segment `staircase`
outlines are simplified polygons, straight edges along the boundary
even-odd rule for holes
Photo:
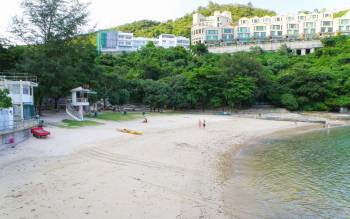
[[[66,113],[75,120],[78,121],[83,121],[84,119],[84,118],[83,114],[76,110],[75,110],[70,101],[66,101]]]

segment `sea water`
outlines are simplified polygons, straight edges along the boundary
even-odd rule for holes
[[[260,217],[264,215],[268,217],[277,218],[350,218],[350,127],[340,127],[342,128],[329,129],[274,139],[268,139],[252,146],[244,147],[235,163],[234,174],[240,184],[243,184],[252,201],[260,204],[260,208],[254,209],[254,205],[250,206],[246,210],[251,212],[251,217]],[[242,189],[234,187],[230,189]]]

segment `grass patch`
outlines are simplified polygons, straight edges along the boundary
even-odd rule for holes
[[[90,118],[94,118],[102,120],[111,121],[125,121],[137,119],[143,118],[142,113],[127,113],[125,116],[123,113],[119,112],[102,112],[104,113],[99,113],[97,117],[89,116]]]
[[[89,120],[80,121],[72,120],[71,120],[66,119],[62,121],[62,125],[60,125],[60,127],[65,128],[77,128],[89,126],[95,126],[103,124],[101,123]]]

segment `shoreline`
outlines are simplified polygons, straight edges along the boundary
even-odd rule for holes
[[[319,131],[326,130],[331,131],[329,130],[350,126],[350,124],[348,123],[328,128],[324,128],[324,126],[320,124],[314,124],[310,123],[309,125],[299,126],[301,127],[288,128],[281,130],[276,131],[266,134],[260,136],[255,139],[249,139],[244,143],[234,150],[234,152],[227,159],[231,161],[231,165],[226,170],[229,174],[226,182],[224,185],[224,203],[227,214],[234,215],[239,218],[254,218],[258,217],[262,218],[269,217],[276,217],[276,215],[268,215],[268,207],[265,211],[267,215],[259,215],[257,209],[265,208],[263,203],[257,203],[255,197],[247,191],[243,192],[245,188],[241,187],[244,182],[236,183],[238,182],[232,182],[232,179],[236,177],[241,180],[241,176],[234,176],[238,174],[239,175],[243,173],[236,173],[241,167],[237,167],[235,163],[239,160],[242,164],[241,154],[242,150],[249,150],[248,146],[251,147],[260,145],[264,146],[267,141],[281,140],[279,139],[289,138]],[[251,207],[252,211],[240,211],[246,207],[244,206],[249,204],[256,207]],[[232,198],[232,196],[238,196],[242,198],[238,201]],[[241,191],[232,191],[233,190],[239,190]],[[242,159],[248,159],[247,157]],[[243,163],[247,161],[243,161]]]
[[[5,197],[0,203],[0,216],[11,218],[18,218],[25,215],[41,218],[65,218],[69,217],[98,218],[199,218],[231,218],[240,212],[230,212],[230,206],[225,206],[225,187],[231,176],[233,154],[237,154],[247,143],[278,131],[293,128],[295,123],[222,116],[181,114],[168,116],[150,117],[150,123],[146,125],[136,121],[120,122],[104,122],[104,126],[80,128],[76,130],[53,128],[54,137],[42,141],[32,138],[28,143],[22,144],[7,156],[0,152],[0,158],[8,158],[12,162],[5,166],[1,165],[0,182],[0,196]],[[119,133],[115,129],[124,127],[145,132],[143,136],[136,136]],[[198,118],[207,120],[208,125],[206,129],[198,129]],[[299,128],[309,125],[302,122]]]

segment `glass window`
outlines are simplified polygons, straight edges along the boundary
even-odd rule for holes
[[[288,28],[290,29],[294,29],[298,28],[298,25],[296,24],[288,24]]]
[[[207,34],[212,35],[218,34],[218,31],[216,30],[207,30]]]
[[[28,86],[23,86],[23,94],[26,95],[30,95],[30,87]]]
[[[246,27],[240,27],[240,30],[239,31],[243,33],[245,33],[249,32],[249,29]]]
[[[262,31],[266,30],[266,27],[264,26],[256,26],[255,30],[256,28],[256,31]]]
[[[348,19],[341,19],[340,23],[342,24],[340,25],[348,25],[350,22],[349,23],[350,20]]]
[[[315,27],[315,22],[306,22],[305,25],[306,28],[311,28]]]
[[[332,24],[332,22],[330,21],[323,21],[322,24],[322,26],[331,26]]]
[[[232,33],[232,29],[224,29],[224,33]]]

